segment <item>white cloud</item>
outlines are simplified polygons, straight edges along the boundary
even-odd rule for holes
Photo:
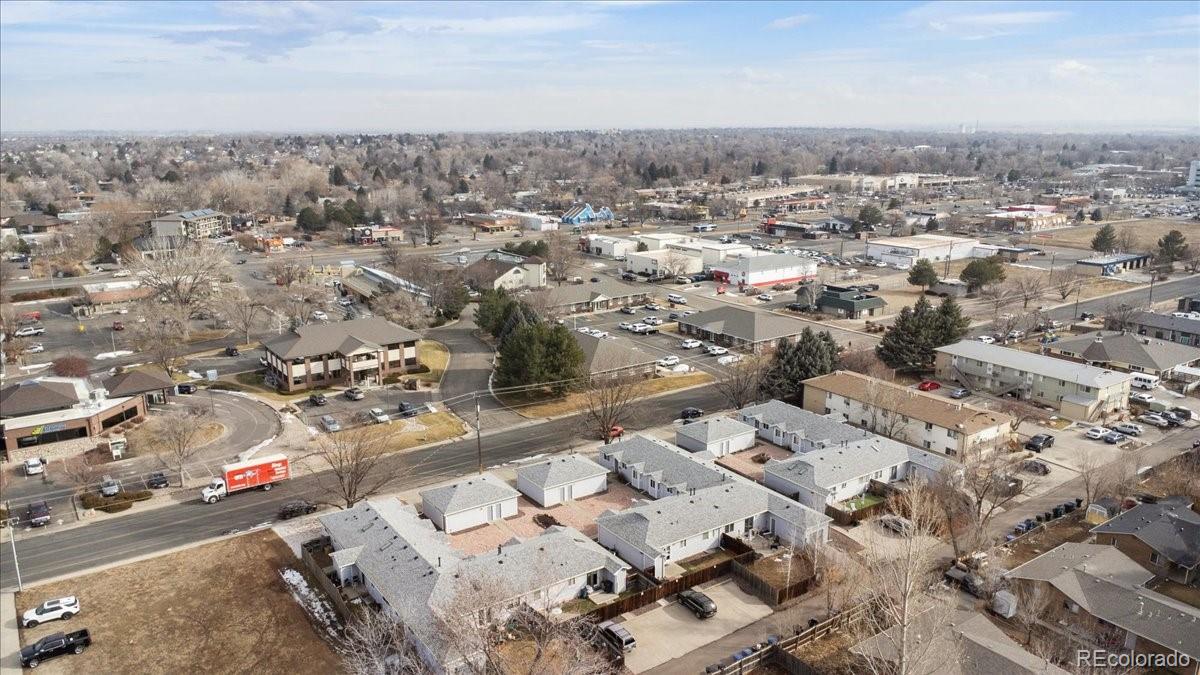
[[[384,18],[379,19],[380,24],[389,30],[425,33],[439,33],[463,35],[505,35],[542,34],[579,29],[591,26],[598,22],[599,17],[591,14],[574,13],[557,15],[539,15],[461,18],[418,17]]]
[[[975,40],[1008,35],[1023,29],[1060,21],[1068,16],[1068,12],[1053,10],[980,11],[980,7],[1000,7],[991,3],[980,5],[971,3],[943,2],[939,1],[925,4],[907,11],[903,16],[904,22],[911,27],[922,28],[937,33],[968,40]]]
[[[0,24],[9,25],[49,23],[78,20],[87,20],[114,15],[123,9],[122,3],[80,2],[56,2],[21,0],[5,0],[0,15]]]
[[[795,28],[810,22],[815,18],[812,14],[797,14],[778,18],[768,24],[768,28],[776,30],[785,30]]]
[[[1067,59],[1056,63],[1051,69],[1052,75],[1059,78],[1067,78],[1088,77],[1094,75],[1098,71],[1094,67],[1074,59]]]

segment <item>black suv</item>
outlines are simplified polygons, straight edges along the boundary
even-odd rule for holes
[[[179,394],[193,394],[197,391],[197,387],[193,384],[188,383],[178,384],[176,388]]]
[[[22,666],[33,669],[46,660],[68,654],[81,654],[91,643],[90,635],[88,629],[84,629],[66,634],[59,632],[44,637],[36,642],[21,649],[21,658]]]
[[[1053,446],[1054,442],[1054,436],[1047,434],[1037,434],[1029,439],[1023,448],[1035,452],[1040,452]]]
[[[51,508],[45,500],[31,503],[27,508],[27,517],[31,526],[36,527],[47,526],[51,521]]]
[[[169,487],[169,480],[165,473],[166,472],[158,471],[148,475],[146,479],[146,486],[152,489],[160,489]]]
[[[398,411],[402,418],[414,417],[423,413],[427,407],[422,404],[416,404],[404,401],[399,403]]]
[[[696,419],[702,417],[704,414],[703,410],[693,407],[683,408],[680,414],[681,419],[688,420]]]
[[[302,499],[286,502],[280,509],[279,514],[279,518],[285,520],[313,513],[317,510],[317,506],[309,501]]]
[[[235,346],[227,346],[224,351],[225,355],[229,357],[235,357],[240,355],[239,349]]]
[[[705,619],[714,616],[717,612],[717,607],[714,601],[702,592],[689,589],[680,592],[678,595],[680,604],[691,611],[698,619]]]
[[[310,404],[317,406],[323,406],[327,404],[327,399],[325,395],[317,393],[309,395],[309,399]]]

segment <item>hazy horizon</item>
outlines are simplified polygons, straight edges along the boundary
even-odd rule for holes
[[[1192,3],[946,3],[942,2],[822,3],[557,2],[541,3],[93,3],[13,2],[0,11],[0,132],[6,135],[518,132],[633,129],[803,128],[951,132],[978,124],[981,132],[1068,133],[1134,132],[1188,134],[1200,132],[1200,15]]]

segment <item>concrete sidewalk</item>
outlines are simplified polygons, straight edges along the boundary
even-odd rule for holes
[[[0,594],[0,675],[19,675],[22,671],[20,659],[20,651],[21,647],[18,630],[18,619],[14,593],[6,592]]]

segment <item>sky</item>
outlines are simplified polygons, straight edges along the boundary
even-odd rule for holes
[[[1200,127],[1200,2],[736,2],[469,2],[461,3],[317,2],[31,2],[4,0],[0,4],[0,130],[6,133],[83,130],[166,132],[433,131],[797,126],[899,128],[957,130],[962,123],[985,130],[1156,130],[1196,132]]]

